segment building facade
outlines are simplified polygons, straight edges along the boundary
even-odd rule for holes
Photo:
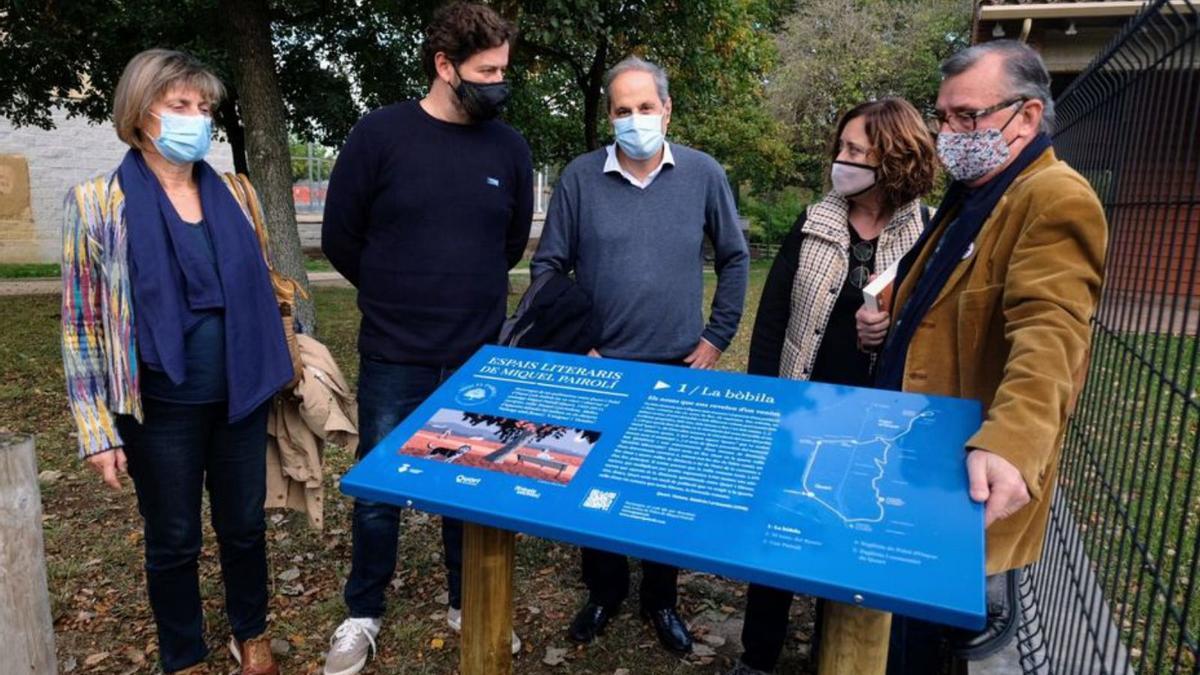
[[[48,130],[28,126],[18,127],[0,116],[0,263],[55,263],[59,261],[64,196],[71,186],[90,177],[109,171],[119,164],[127,148],[117,137],[111,124],[94,124],[81,117],[69,118],[64,110],[56,109],[53,114],[55,128]],[[232,171],[232,150],[226,142],[214,142],[208,161],[219,171]]]

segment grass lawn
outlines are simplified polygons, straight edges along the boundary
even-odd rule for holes
[[[0,297],[0,411],[0,431],[37,433],[40,469],[62,472],[42,487],[48,568],[61,671],[112,673],[156,672],[155,635],[143,582],[141,525],[131,485],[119,492],[110,491],[75,458],[74,430],[67,411],[59,352],[59,299],[54,296]],[[636,616],[632,601],[603,638],[590,647],[575,647],[564,638],[565,626],[584,597],[575,548],[521,535],[518,545],[515,627],[526,643],[514,669],[521,673],[612,673],[624,667],[630,674],[719,673],[730,666],[737,651],[722,636],[737,635],[744,603],[744,585],[701,574],[682,575],[680,608],[699,636],[709,634],[716,653],[681,659],[666,654]],[[326,456],[326,530],[314,533],[299,516],[279,511],[269,515],[268,540],[272,580],[271,617],[273,634],[290,644],[282,662],[285,673],[318,673],[328,637],[346,613],[340,595],[350,559],[350,501],[338,494],[334,483],[352,461],[341,448],[330,448]],[[396,577],[388,594],[389,607],[376,661],[364,672],[445,674],[456,671],[459,640],[445,624],[444,576],[437,519],[420,513],[406,512]],[[359,321],[352,290],[322,288],[316,292],[321,334],[351,379],[356,377],[355,335]],[[200,567],[213,672],[230,672],[234,665],[222,646],[228,636],[214,536],[208,527]],[[806,656],[811,624],[809,603],[795,602],[791,637],[779,673],[811,672]],[[743,370],[748,350],[748,334],[766,270],[755,267],[742,331],[722,362],[724,369]],[[551,666],[543,662],[549,648],[565,650],[565,665]],[[524,277],[514,277],[515,293],[523,291]]]
[[[305,258],[305,268],[307,272],[318,272],[335,271],[332,265],[328,260],[323,257],[318,257],[314,258]]]
[[[60,266],[56,263],[2,263],[0,267],[0,279],[45,278],[58,277],[60,273]]]
[[[1200,635],[1200,603],[1196,602],[1195,570],[1200,561],[1197,538],[1200,533],[1200,504],[1196,453],[1200,412],[1196,391],[1196,337],[1104,332],[1096,338],[1089,380],[1065,446],[1062,479],[1088,553],[1134,662],[1140,664],[1141,672],[1164,672],[1176,662],[1188,673],[1197,665],[1195,641]]]

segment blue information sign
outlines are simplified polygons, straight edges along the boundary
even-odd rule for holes
[[[481,349],[340,481],[346,494],[407,506],[491,526],[631,555],[966,628],[981,629],[985,616],[983,508],[969,500],[962,447],[980,423],[980,405],[971,401],[491,346]]]

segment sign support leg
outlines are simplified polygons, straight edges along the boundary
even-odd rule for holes
[[[820,675],[883,675],[886,671],[891,620],[890,613],[830,601],[826,603],[822,627],[818,671]]]
[[[463,616],[460,670],[463,675],[510,675],[512,671],[511,641],[513,608],[512,596],[515,542],[514,533],[467,522],[464,527],[463,596]]]

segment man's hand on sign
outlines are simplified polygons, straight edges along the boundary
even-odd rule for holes
[[[706,340],[702,338],[695,348],[688,356],[684,358],[684,362],[694,369],[709,369],[713,368],[721,356],[722,352]]]
[[[588,357],[598,358],[602,358],[602,355],[595,348],[591,348],[587,354]]]
[[[115,490],[120,490],[122,486],[119,479],[119,474],[128,474],[126,456],[121,446],[86,457],[87,464],[102,477],[103,481]]]
[[[880,347],[886,337],[890,324],[890,315],[887,311],[873,312],[864,305],[859,308],[855,316],[859,345],[863,349]]]
[[[967,456],[967,466],[970,488],[970,496],[975,502],[985,503],[985,528],[990,526],[993,522],[1006,518],[1014,514],[1031,501],[1027,486],[1018,469],[1004,458],[994,453],[978,449],[971,449]]]

